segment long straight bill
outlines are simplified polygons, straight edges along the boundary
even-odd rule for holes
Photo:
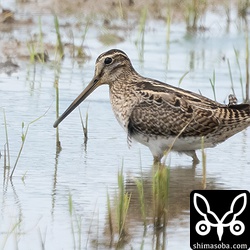
[[[98,81],[97,79],[93,79],[83,91],[71,104],[61,116],[57,119],[53,125],[54,128],[56,128],[71,112],[83,101],[98,87]]]

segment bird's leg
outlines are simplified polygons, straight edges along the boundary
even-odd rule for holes
[[[158,156],[154,156],[154,163],[153,161],[154,165],[161,163],[160,158]]]
[[[196,166],[200,161],[197,156],[195,150],[189,150],[191,151],[186,151],[182,152],[185,153],[185,154],[192,157],[193,159],[193,166]]]
[[[158,170],[160,168],[165,168],[166,167],[165,163],[162,163],[161,160],[162,157],[156,156],[158,157],[154,156],[154,160],[153,165],[154,169]]]

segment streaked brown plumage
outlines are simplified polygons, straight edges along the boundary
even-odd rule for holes
[[[213,147],[246,128],[250,125],[250,104],[235,104],[235,98],[231,97],[228,105],[221,104],[198,94],[175,87],[150,78],[146,78],[138,74],[134,69],[127,55],[122,51],[114,49],[101,54],[96,61],[95,74],[93,79],[85,89],[59,118],[54,124],[54,128],[90,94],[99,86],[103,84],[108,84],[110,91],[110,100],[115,115],[118,121],[128,134],[128,139],[132,138],[141,143],[149,147],[154,157],[154,161],[160,161],[165,151],[169,149],[192,156],[195,163],[199,162],[194,150],[201,149],[201,137],[204,137],[204,147]]]

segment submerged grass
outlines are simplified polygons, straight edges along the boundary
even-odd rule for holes
[[[6,141],[4,147],[4,165],[3,182],[3,186],[7,187],[9,177],[10,173],[10,156],[9,143],[8,132],[7,121],[5,111],[3,108],[4,123],[5,131],[5,139]]]
[[[146,216],[145,203],[144,191],[143,182],[143,178],[139,179],[136,179],[135,181],[139,195],[140,207],[140,209],[143,221],[144,226],[144,230],[146,230],[147,224]]]
[[[168,206],[169,182],[169,177],[170,173],[168,168],[161,164],[159,164],[158,168],[153,176],[153,183],[152,187],[153,191],[153,223],[156,230],[161,229],[166,227],[167,217]]]
[[[77,214],[74,207],[73,203],[73,199],[71,194],[70,192],[68,199],[68,203],[69,211],[71,222],[71,229],[73,241],[73,249],[82,249],[82,217]]]
[[[75,39],[74,35],[73,30],[70,30],[70,37],[72,40],[72,52],[71,54],[72,58],[77,59],[82,59],[82,60],[86,59],[87,56],[84,48],[84,44],[87,33],[90,25],[91,19],[88,17],[85,24],[83,32],[81,38],[81,42],[79,46],[75,44]]]
[[[140,166],[141,168],[141,175],[140,179],[135,179],[135,181],[139,195],[140,204],[140,208],[143,221],[144,227],[144,232],[146,229],[147,225],[146,212],[145,203],[144,186],[143,179],[142,166]]]
[[[80,107],[79,109],[79,113],[82,127],[84,138],[84,142],[85,146],[87,144],[88,136],[88,109],[86,112],[85,121],[85,125],[84,126],[84,122],[82,117]]]
[[[190,71],[186,71],[181,77],[179,80],[178,85],[178,87],[180,87],[183,80],[187,75]]]
[[[59,93],[58,80],[56,77],[54,84],[56,91],[56,118],[60,117],[59,116]],[[56,151],[59,152],[60,152],[62,148],[61,145],[59,133],[59,129],[57,126],[56,131]]]
[[[20,225],[22,221],[20,220],[17,222],[12,226],[11,225],[9,232],[8,230],[5,234],[4,233],[5,237],[3,235],[2,240],[3,238],[2,242],[2,245],[0,247],[1,250],[3,249],[4,250],[8,240],[11,235],[15,233],[16,230]],[[17,247],[17,244],[16,245]]]
[[[58,18],[57,15],[54,15],[54,21],[55,29],[57,37],[57,51],[59,54],[59,58],[62,59],[64,58],[64,47],[61,39],[61,35],[60,31]]]
[[[6,149],[6,155],[5,153],[6,159],[4,167],[7,168],[5,167],[10,167],[10,154],[9,145],[8,132],[7,123],[5,111],[3,108],[4,123],[5,131]]]
[[[215,70],[213,70],[213,74],[212,78],[209,79],[212,89],[214,97],[215,102],[216,101],[216,97],[215,84],[216,83],[215,76]]]
[[[124,177],[123,172],[123,167],[118,173],[118,190],[117,209],[117,221],[118,227],[119,241],[122,240],[123,236],[125,236],[126,231],[125,230],[125,224],[128,210],[130,202],[131,195],[126,192],[125,191]]]
[[[118,193],[115,197],[114,201],[115,219],[112,215],[112,208],[110,198],[108,191],[107,192],[107,199],[108,221],[108,225],[110,236],[110,246],[114,245],[118,248],[122,246],[126,240],[126,235],[128,234],[126,225],[126,221],[129,207],[130,204],[131,194],[125,191],[125,187],[123,171],[123,166],[118,172],[117,178],[118,184]],[[114,243],[114,238],[117,234],[116,240],[117,239]]]
[[[33,63],[35,62],[36,49],[35,48],[34,41],[31,41],[27,43],[27,45],[29,52],[30,58],[30,62]]]
[[[172,17],[171,13],[170,8],[168,5],[167,12],[166,22],[167,24],[166,38],[167,54],[166,62],[167,70],[169,65],[170,49],[170,42],[171,26]]]
[[[55,66],[55,73],[54,86],[56,93],[56,119],[58,119],[59,115],[59,85],[60,69],[60,65],[57,61],[57,64]],[[61,143],[60,140],[59,132],[59,128],[57,126],[56,131],[56,152],[59,153],[62,149]]]
[[[147,16],[148,10],[146,5],[141,11],[139,24],[139,28],[137,38],[135,42],[135,44],[139,52],[139,58],[142,63],[144,59],[144,54],[145,36],[145,32]]]
[[[110,198],[108,191],[107,192],[107,201],[108,217],[108,223],[110,235],[111,240],[110,241],[110,246],[112,246],[114,235],[113,223],[112,212]]]
[[[48,61],[49,60],[49,56],[47,50],[46,52],[43,38],[42,24],[41,17],[39,17],[38,24],[39,22],[39,27],[38,40],[31,39],[28,43],[27,41],[27,45],[29,52],[30,58],[30,62],[33,63],[37,61],[41,63],[44,63]]]
[[[21,155],[25,142],[26,141],[29,129],[30,126],[38,121],[46,115],[49,109],[49,107],[45,112],[44,114],[30,122],[28,124],[26,127],[25,132],[24,129],[25,126],[23,121],[22,124],[22,136],[21,134],[22,141],[21,146],[18,153],[17,157],[12,170],[10,175],[10,179],[11,181],[16,168]]]
[[[203,16],[202,13],[204,13],[206,9],[206,5],[207,5],[206,1],[194,0],[190,0],[192,1],[184,1],[184,5],[186,6],[185,14],[186,28],[188,31],[193,31],[193,32],[197,31],[200,27],[198,26],[198,22],[201,17]]]
[[[204,148],[204,137],[202,137],[201,140],[201,144],[202,160],[202,185],[203,189],[206,189],[206,154]]]
[[[108,229],[110,236],[110,247],[114,246],[118,249],[122,248],[126,242],[129,236],[127,221],[128,212],[130,204],[131,194],[125,191],[124,181],[123,168],[118,171],[118,194],[116,194],[114,201],[114,209],[111,204],[110,197],[107,190],[107,223]],[[153,242],[158,245],[160,237],[165,237],[167,221],[168,209],[169,187],[170,169],[163,164],[153,165],[152,180],[151,184],[152,195],[151,206],[149,211],[151,211],[150,216],[153,220],[155,238],[157,242]],[[147,201],[145,197],[145,194],[142,170],[141,168],[141,177],[135,179],[136,188],[138,192],[139,196],[138,201],[140,204],[140,212],[143,223],[144,229],[142,237],[141,249],[144,249],[144,237],[146,237],[148,224],[146,211],[146,207]],[[116,211],[116,215],[114,218],[112,211]],[[161,242],[165,242],[164,238]]]
[[[237,51],[234,47],[234,51],[237,65],[239,72],[239,79],[241,87],[242,97],[243,100],[245,100],[244,96],[244,92],[243,79],[241,68],[239,60],[239,51]]]
[[[88,31],[90,24],[90,20],[91,22],[90,18],[88,18],[81,38],[81,43],[79,47],[77,49],[77,57],[80,58],[85,58],[86,56],[86,52],[85,54],[83,45]]]
[[[236,62],[239,72],[239,80],[241,88],[242,100],[243,98],[244,102],[248,102],[250,101],[249,96],[250,87],[249,86],[250,78],[249,65],[250,67],[249,60],[249,40],[248,42],[249,37],[248,32],[245,32],[245,70],[245,93],[244,92],[244,87],[242,71],[240,63],[239,55],[239,51],[234,48],[234,52],[236,60]],[[233,80],[230,63],[228,59],[227,61],[229,70],[230,79],[231,83],[231,87],[234,95],[235,95],[234,89]]]
[[[234,96],[235,96],[234,86],[232,74],[231,67],[229,59],[227,59],[228,69],[229,69],[229,73],[231,84],[231,89]]]

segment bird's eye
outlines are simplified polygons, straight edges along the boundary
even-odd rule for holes
[[[106,58],[105,58],[104,62],[106,65],[111,64],[112,60],[113,62],[112,58],[108,57]]]

